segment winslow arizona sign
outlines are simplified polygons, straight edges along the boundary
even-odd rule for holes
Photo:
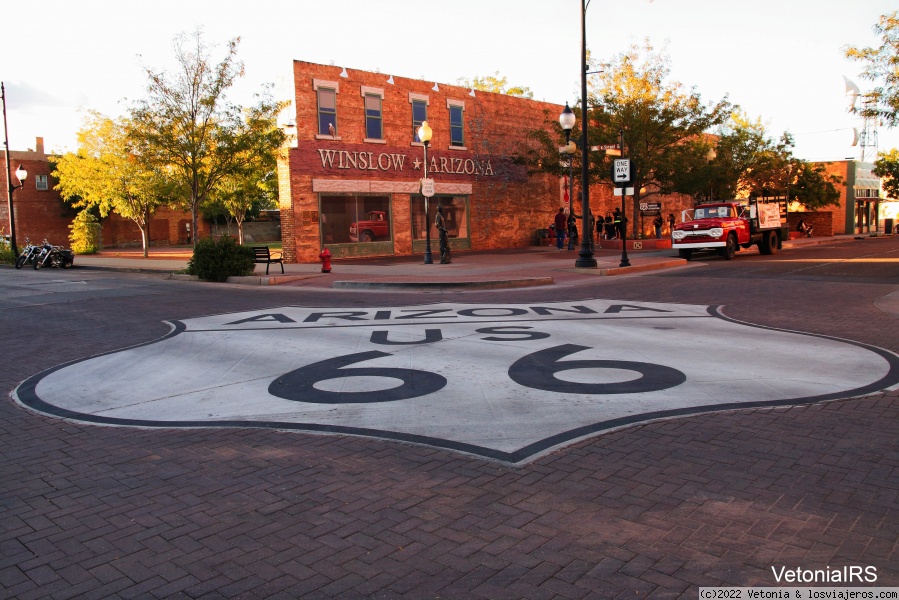
[[[161,340],[63,365],[31,377],[17,388],[13,396],[28,408],[59,417],[97,424],[149,427],[257,427],[369,436],[440,447],[513,463],[523,462],[580,439],[637,422],[721,409],[796,404],[851,397],[889,388],[899,383],[899,357],[889,351],[849,341],[757,326],[728,319],[712,306],[590,300],[570,303],[496,304],[441,304],[384,308],[310,308],[291,306],[171,322],[173,331]]]

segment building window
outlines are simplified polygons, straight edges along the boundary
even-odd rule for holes
[[[412,107],[412,132],[414,142],[421,143],[421,141],[418,136],[418,130],[422,123],[427,120],[427,100],[414,99],[411,101]]]
[[[373,94],[366,94],[364,98],[366,130],[366,138],[372,140],[383,140],[383,131],[381,97]]]
[[[392,240],[392,229],[389,209],[390,197],[386,195],[379,196],[343,195],[330,194],[320,196],[320,223],[323,243],[332,244],[379,242]]]
[[[448,100],[447,105],[449,110],[450,122],[450,147],[460,148],[464,148],[464,122],[463,118],[464,112],[464,102]]]
[[[48,175],[36,175],[36,190],[48,190]]]
[[[442,206],[446,222],[448,239],[469,239],[468,220],[468,196],[459,196],[437,195],[428,200],[428,209],[430,213],[431,241],[439,240],[439,233],[434,224],[437,208]],[[416,194],[412,196],[412,210],[413,240],[422,241],[426,239],[425,230],[425,209],[424,196]]]
[[[318,135],[337,137],[336,103],[336,90],[328,88],[321,88],[317,90],[318,102]]]

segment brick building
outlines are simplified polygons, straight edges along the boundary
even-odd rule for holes
[[[292,262],[313,262],[324,246],[336,257],[424,254],[426,221],[431,225],[432,250],[436,251],[437,232],[433,225],[436,207],[443,207],[448,223],[450,243],[453,250],[514,248],[533,244],[537,230],[548,228],[564,199],[564,180],[544,174],[529,175],[525,166],[514,159],[527,151],[527,132],[558,121],[561,105],[442,84],[332,66],[293,61],[294,103],[290,110],[288,133],[296,133],[279,164],[280,208],[285,259]],[[427,176],[435,180],[436,195],[430,199],[427,218],[419,181],[424,175],[424,146],[417,138],[417,129],[426,120],[434,133],[427,152]],[[609,185],[591,186],[591,210],[600,216],[620,203]],[[669,203],[664,208],[679,214],[680,208]],[[573,210],[581,212],[577,201]],[[684,208],[693,204],[683,200]]]
[[[21,247],[27,237],[35,243],[45,239],[54,244],[69,245],[69,227],[78,211],[65,203],[55,189],[56,182],[52,176],[54,168],[44,150],[43,138],[37,137],[35,148],[22,151],[10,150],[10,168],[13,174],[20,164],[28,173],[24,187],[16,190],[13,195],[13,205],[17,244]],[[174,245],[188,243],[190,214],[180,210],[161,208],[153,214],[149,230],[150,245]],[[142,240],[139,228],[133,221],[114,214],[101,219],[103,247],[142,246]],[[5,197],[0,205],[0,234],[9,234],[8,204]],[[5,169],[0,169],[0,189],[7,190],[9,175],[4,174]],[[201,235],[209,235],[209,225],[201,221]],[[5,153],[0,150],[0,159],[5,164]]]

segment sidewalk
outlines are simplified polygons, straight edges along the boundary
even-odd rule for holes
[[[423,264],[423,255],[405,256],[390,256],[332,260],[331,273],[321,273],[321,263],[284,264],[284,275],[278,265],[271,265],[267,276],[263,265],[257,265],[253,276],[229,278],[228,283],[251,285],[279,285],[302,281],[305,286],[336,288],[428,289],[441,288],[477,289],[525,287],[577,281],[589,278],[635,274],[686,266],[690,262],[679,258],[675,250],[627,251],[630,266],[621,267],[621,250],[594,248],[595,268],[580,268],[575,266],[579,250],[558,250],[553,247],[529,247],[504,250],[456,252],[450,265],[439,264],[439,256],[434,252],[434,264]],[[196,279],[190,276],[174,274],[186,268],[193,251],[188,247],[174,248],[150,248],[149,257],[143,258],[141,249],[108,249],[96,255],[78,255],[74,267],[145,273],[169,273],[173,278]],[[816,244],[853,241],[857,236],[847,235],[823,238],[803,238],[784,242],[784,249]],[[741,254],[756,253],[754,249],[741,250]],[[694,262],[702,262],[705,256],[697,256]]]

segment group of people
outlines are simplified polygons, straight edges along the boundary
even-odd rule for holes
[[[624,238],[628,219],[617,206],[613,211],[608,211],[603,219],[596,220],[592,213],[589,216],[589,231],[594,232],[597,238],[601,240],[615,240]],[[577,220],[583,217],[572,213],[565,215],[564,208],[560,208],[550,229],[555,238],[558,250],[563,250],[567,238],[569,250],[573,248],[574,241],[578,238]],[[653,221],[656,237],[660,239],[664,221],[660,213]],[[669,214],[668,220],[669,228],[672,232],[676,222],[673,214]]]

